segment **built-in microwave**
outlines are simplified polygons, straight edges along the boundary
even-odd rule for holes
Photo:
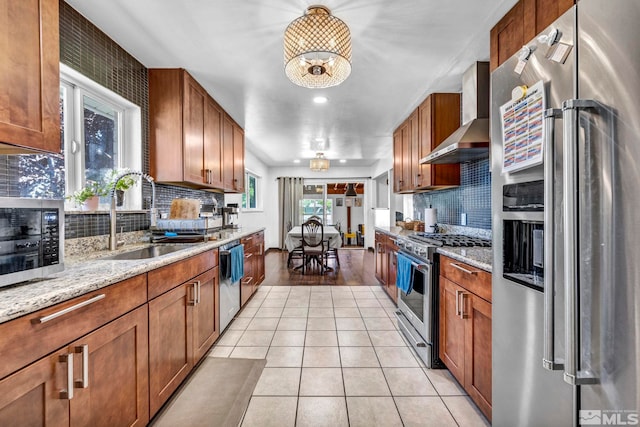
[[[50,200],[1,197],[0,202],[0,286],[5,286],[28,280],[40,278],[52,273],[64,270],[64,200]]]

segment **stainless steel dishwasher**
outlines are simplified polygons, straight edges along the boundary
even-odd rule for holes
[[[240,245],[240,240],[235,240],[220,247],[219,254],[220,267],[219,271],[220,287],[219,297],[220,303],[220,325],[221,331],[224,331],[229,324],[240,309],[240,281],[231,282],[231,255],[230,250],[234,247]]]

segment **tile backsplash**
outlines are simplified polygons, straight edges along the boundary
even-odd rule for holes
[[[470,227],[491,230],[491,175],[489,171],[489,158],[461,164],[461,186],[454,188],[415,194],[413,198],[414,206],[414,218],[421,217],[424,213],[424,209],[430,207],[437,208],[437,221],[442,224],[461,225],[461,214],[467,214],[467,220],[466,226]]]
[[[148,107],[148,80],[146,67],[127,52],[64,1],[59,0],[60,10],[60,61],[107,88],[140,106],[141,112],[143,171],[149,172]],[[64,159],[62,155],[37,154],[20,156],[0,155],[0,195],[10,197],[64,198]],[[65,218],[65,238],[77,238],[109,234],[109,217],[107,213],[81,213],[68,213]],[[211,203],[214,198],[221,207],[225,198],[222,194],[166,185],[156,184],[156,206],[162,212],[168,212],[172,200],[177,197],[198,199],[206,203]],[[124,212],[118,214],[118,231],[130,232],[148,229],[149,225],[148,212]],[[148,209],[151,197],[151,186],[144,181],[142,185],[143,207]],[[29,192],[26,191],[26,168],[30,170],[29,179],[39,181],[28,183]]]

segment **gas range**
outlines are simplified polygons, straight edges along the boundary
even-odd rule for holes
[[[491,240],[456,234],[447,234],[418,232],[407,236],[399,236],[397,239],[397,244],[402,251],[413,255],[421,259],[426,260],[433,261],[433,255],[438,247],[491,247]]]

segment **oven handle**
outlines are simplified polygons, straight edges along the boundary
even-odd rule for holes
[[[418,270],[425,273],[429,273],[430,268],[430,264],[426,262],[421,262],[423,261],[418,262],[415,258],[403,252],[395,252],[396,258],[397,259],[398,254],[401,254],[406,257],[410,259],[411,263],[412,266]]]

